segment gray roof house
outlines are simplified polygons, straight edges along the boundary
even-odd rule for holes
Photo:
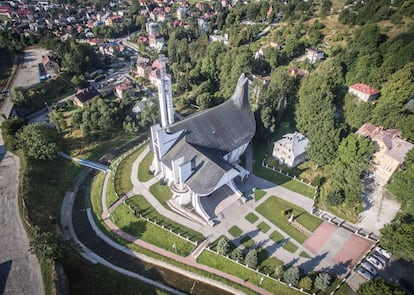
[[[286,134],[279,140],[275,142],[272,154],[281,164],[284,164],[291,168],[295,167],[306,160],[306,148],[308,144],[308,140],[305,136],[298,132]]]
[[[239,193],[232,180],[238,176],[244,178],[249,172],[240,167],[237,162],[254,136],[256,128],[255,120],[248,101],[248,82],[243,73],[239,78],[236,88],[232,97],[222,104],[195,114],[182,120],[163,127],[157,124],[151,127],[152,149],[154,153],[154,161],[151,168],[169,183],[174,194],[174,198],[181,205],[192,205],[196,212],[208,222],[212,218],[205,212],[199,198],[206,198],[224,185],[228,185],[236,194]]]

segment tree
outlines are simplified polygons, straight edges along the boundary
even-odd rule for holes
[[[54,260],[59,259],[62,255],[61,250],[62,246],[56,235],[50,232],[42,232],[44,233],[37,234],[34,239],[30,241],[29,246],[29,251],[34,254],[41,259],[49,259]]]
[[[299,283],[299,288],[301,288],[306,291],[310,291],[312,288],[312,279],[309,277],[305,277],[301,279]]]
[[[396,220],[389,224],[385,225],[383,229],[381,229],[381,236],[382,234],[381,244],[395,255],[409,261],[414,261],[414,219],[413,215],[409,214],[399,215]]]
[[[334,159],[339,141],[339,131],[336,127],[335,121],[334,90],[334,85],[329,85],[328,81],[324,75],[320,75],[317,71],[316,74],[312,74],[303,80],[298,93],[299,100],[296,109],[295,116],[298,130],[307,136],[310,142],[307,152],[307,157],[320,165],[325,165],[329,163]]]
[[[49,160],[54,159],[57,155],[58,148],[57,141],[58,137],[55,129],[46,125],[42,123],[35,123],[26,126],[22,128],[22,130],[17,133],[17,138],[18,146],[22,148],[26,155],[32,158],[42,160]]]
[[[375,279],[362,284],[360,286],[356,294],[359,295],[375,295],[379,294],[388,295],[403,295],[404,293],[403,291],[399,290],[397,285],[392,284],[392,285],[385,282],[384,279],[376,277]]]
[[[315,287],[321,290],[325,290],[330,284],[331,282],[331,277],[326,273],[319,273],[315,279],[314,283]]]
[[[231,252],[230,256],[232,259],[238,262],[243,263],[243,253],[241,249],[240,248],[236,248]]]
[[[12,102],[18,106],[22,106],[25,104],[26,100],[26,91],[21,87],[13,87],[11,90],[10,97],[11,95]]]
[[[388,188],[397,198],[400,202],[404,203],[412,199],[412,194],[414,190],[414,149],[413,149],[407,153],[405,157],[404,167],[402,171],[396,172],[393,176],[391,182],[388,186]]]
[[[291,285],[296,287],[298,285],[300,278],[300,271],[298,267],[293,266],[286,270],[286,271],[283,276],[283,278],[286,284]]]
[[[256,249],[251,249],[247,254],[245,258],[245,263],[251,268],[256,268],[258,263],[257,253]]]
[[[229,251],[230,246],[229,245],[229,240],[225,237],[223,237],[219,239],[217,246],[217,252],[222,255],[226,255]]]
[[[280,278],[279,279],[283,277],[285,271],[284,266],[285,265],[279,265],[275,267],[274,274],[273,274],[276,278]]]

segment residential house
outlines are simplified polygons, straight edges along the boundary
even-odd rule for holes
[[[306,149],[308,145],[308,140],[305,136],[298,132],[293,133],[285,134],[281,139],[275,142],[272,154],[280,163],[292,168],[302,163],[306,160]]]
[[[156,22],[148,22],[150,23],[146,23],[146,31],[148,35],[154,35],[159,33],[160,29],[159,24]]]
[[[59,69],[59,65],[55,57],[48,55],[44,55],[46,56],[42,56],[42,63],[46,71],[54,71],[58,69]]]
[[[74,98],[73,99],[73,103],[77,106],[83,107],[90,103],[94,97],[100,96],[100,93],[93,87],[89,87],[89,88],[78,90]]]
[[[139,58],[137,58],[136,69],[137,69],[136,72],[138,76],[147,79],[152,70],[152,67],[150,63],[148,58],[137,57]]]
[[[135,92],[133,87],[130,83],[126,82],[121,84],[120,84],[115,87],[115,94],[118,98],[122,99],[125,96],[134,96]]]
[[[348,92],[358,97],[360,101],[365,101],[365,102],[374,100],[380,95],[380,91],[369,86],[369,85],[362,83],[357,83],[350,86]]]
[[[366,123],[360,127],[360,128],[356,133],[364,137],[369,138],[377,144],[378,148],[377,152],[373,155],[374,173],[377,178],[377,180],[383,183],[387,183],[392,175],[403,163],[405,159],[405,155],[414,147],[414,144],[409,142],[402,137],[402,133],[396,129],[390,129],[386,130],[381,126],[376,126],[370,123]]]
[[[308,59],[311,64],[313,64],[320,60],[324,59],[325,57],[325,53],[322,51],[317,49],[311,48],[306,48],[305,53],[306,58]]]

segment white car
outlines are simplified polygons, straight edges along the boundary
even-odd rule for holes
[[[385,266],[387,263],[386,257],[385,259],[381,254],[375,251],[372,253],[373,258],[374,257],[381,263]]]
[[[361,264],[361,266],[367,270],[374,276],[377,274],[377,270],[368,262],[367,261],[363,261]]]
[[[373,277],[373,275],[368,271],[362,267],[358,268],[357,272],[363,277],[368,280],[371,280]]]
[[[369,262],[378,269],[382,269],[383,268],[383,264],[376,259],[376,258],[372,256],[368,256],[366,260]]]
[[[378,246],[376,248],[375,246],[375,251],[376,251],[386,258],[389,259],[391,258],[392,254],[384,249]]]

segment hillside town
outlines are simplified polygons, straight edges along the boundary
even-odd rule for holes
[[[0,1],[0,209],[0,224],[5,230],[4,239],[0,239],[0,292],[26,294],[213,294],[414,294],[414,208],[411,195],[414,183],[414,100],[413,1],[374,1],[231,0],[213,1],[134,0],[128,1]]]

